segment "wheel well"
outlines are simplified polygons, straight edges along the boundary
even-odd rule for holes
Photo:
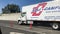
[[[50,22],[50,26],[51,25],[54,23],[55,23],[59,24],[60,27],[60,23],[60,22]]]

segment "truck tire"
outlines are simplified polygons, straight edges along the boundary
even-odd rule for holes
[[[18,20],[18,24],[20,25],[24,25],[25,24],[24,21],[22,21]]]
[[[21,25],[22,23],[22,21],[18,20],[18,24]]]
[[[59,29],[59,24],[57,23],[53,23],[52,25],[52,29],[57,30]]]

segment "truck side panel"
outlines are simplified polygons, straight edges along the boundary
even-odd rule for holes
[[[23,11],[26,11],[27,15],[26,13],[27,20],[36,20],[49,21],[60,21],[60,0],[56,1],[52,1],[40,3],[36,4],[23,7]]]

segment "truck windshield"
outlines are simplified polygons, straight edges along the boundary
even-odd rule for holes
[[[23,18],[26,14],[26,12],[23,12],[21,15]]]

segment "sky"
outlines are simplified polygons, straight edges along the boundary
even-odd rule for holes
[[[24,6],[34,4],[42,2],[52,1],[50,0],[0,0],[0,13],[2,13],[2,8],[3,8],[8,4],[14,4],[19,5],[19,6],[21,10],[22,6]]]

